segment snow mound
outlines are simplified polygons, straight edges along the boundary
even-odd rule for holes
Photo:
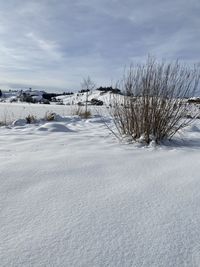
[[[55,114],[55,121],[62,122],[66,120],[66,118],[65,117],[58,114]]]
[[[112,119],[108,117],[98,116],[99,115],[92,117],[94,118],[87,119],[87,122],[92,123],[102,123],[100,124],[105,123],[111,123],[112,121]]]
[[[191,127],[190,125],[189,131],[192,132],[200,132],[200,128],[198,126],[194,125],[192,125]]]
[[[46,123],[38,128],[37,130],[40,131],[57,132],[73,132],[73,131],[64,125],[60,123],[58,123],[52,122],[54,123]]]
[[[26,124],[26,120],[24,119],[19,119],[15,120],[12,124],[12,126],[24,126]]]

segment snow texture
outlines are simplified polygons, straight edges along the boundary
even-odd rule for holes
[[[96,116],[88,120],[81,120],[76,117],[68,117],[56,122],[44,122],[28,125],[20,122],[9,127],[0,127],[0,266],[5,267],[26,266],[55,266],[59,267],[74,266],[121,266],[156,266],[174,266],[200,266],[200,123],[197,119],[193,125],[183,131],[181,137],[177,136],[173,142],[159,147],[152,144],[148,147],[138,147],[134,145],[120,144],[108,130],[100,118]]]

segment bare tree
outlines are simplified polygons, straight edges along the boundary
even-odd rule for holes
[[[82,91],[83,89],[86,93],[86,100],[85,111],[85,115],[87,118],[88,110],[88,96],[89,92],[95,89],[95,84],[91,79],[89,76],[86,78],[84,78],[82,84],[81,82]]]
[[[192,118],[189,121],[186,117],[188,110],[188,105],[185,99],[186,98],[193,95],[198,85],[200,76],[198,68],[188,68],[182,65],[177,61],[174,63],[159,63],[154,59],[149,57],[146,63],[142,65],[130,66],[129,70],[125,73],[120,85],[124,94],[123,98],[113,99],[113,108],[111,112],[117,129],[120,135],[125,135],[130,137],[134,140],[141,140],[147,143],[153,140],[158,142],[166,138],[171,139],[177,131],[189,124]]]

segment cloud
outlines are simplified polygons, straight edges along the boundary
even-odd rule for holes
[[[34,43],[36,47],[40,50],[46,54],[52,60],[60,60],[62,59],[62,55],[59,50],[59,48],[55,41],[51,41],[47,40],[37,37],[34,33],[31,32],[26,34],[26,36],[31,40],[34,46]]]
[[[8,0],[0,2],[0,84],[15,87],[19,85],[40,86],[48,88],[52,87],[63,89],[79,87],[82,77],[89,75],[100,84],[108,84],[119,79],[124,66],[133,61],[143,60],[150,53],[160,58],[173,59],[179,58],[184,61],[193,62],[198,60],[199,52],[200,32],[199,28],[200,22],[200,2],[196,0],[168,0],[164,1],[156,0],[143,1],[139,0],[73,0],[28,0]]]

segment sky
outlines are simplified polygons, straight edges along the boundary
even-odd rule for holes
[[[107,86],[115,84],[123,74],[124,67],[132,63],[144,62],[148,54],[155,56],[158,60],[163,59],[170,60],[179,59],[189,64],[200,62],[200,0],[194,0],[88,0],[0,0],[0,88],[6,89],[25,88],[29,87],[50,90],[59,90],[64,91],[80,89],[81,80],[89,75],[97,86]]]

